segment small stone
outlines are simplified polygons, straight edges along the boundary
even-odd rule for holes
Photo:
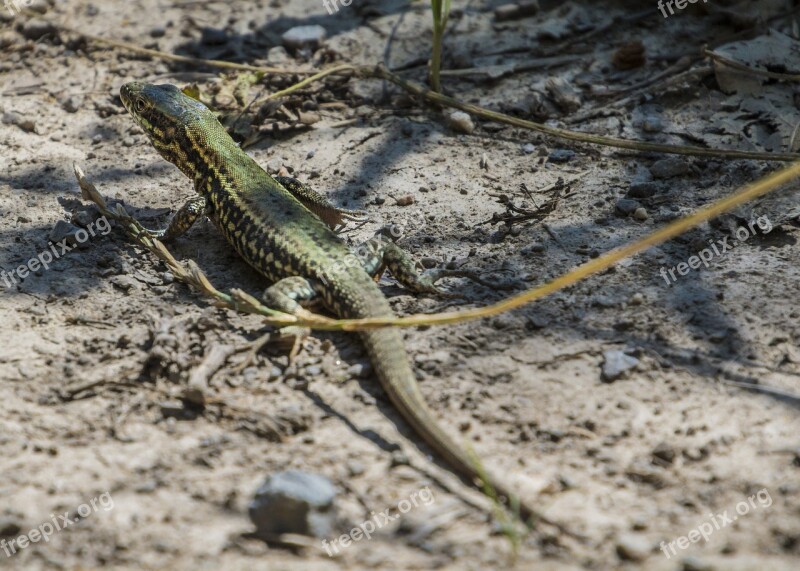
[[[615,207],[618,212],[624,215],[629,215],[636,211],[636,209],[641,207],[641,205],[638,201],[626,198],[622,198],[616,201]]]
[[[616,548],[617,555],[623,560],[638,562],[647,558],[651,550],[650,542],[638,535],[621,535],[617,541]]]
[[[612,382],[621,377],[624,373],[637,366],[640,361],[634,357],[630,356],[619,350],[610,350],[603,353],[604,361],[602,366],[601,379],[605,382]]]
[[[533,16],[539,12],[539,4],[538,0],[524,0],[519,2],[502,5],[494,9],[494,16],[497,21],[502,21],[515,20],[529,16]]]
[[[291,61],[291,57],[287,51],[283,46],[274,46],[268,50],[267,55],[267,61],[272,65],[279,65],[288,63]]]
[[[462,111],[455,111],[447,115],[447,120],[448,124],[453,130],[468,134],[474,133],[475,126],[470,115]]]
[[[61,107],[68,113],[74,113],[78,111],[81,107],[83,103],[83,97],[76,95],[70,95],[60,100]]]
[[[44,14],[48,11],[50,7],[50,3],[46,0],[24,0],[21,4],[26,7],[30,11],[35,12],[39,14]]]
[[[65,239],[68,245],[73,246],[77,243],[76,233],[81,229],[63,220],[59,220],[55,224],[48,237],[52,243],[57,244]]]
[[[523,145],[522,144],[522,149],[523,153],[527,154],[531,154],[535,152],[536,148],[532,143],[527,143]]]
[[[642,207],[639,207],[634,211],[633,216],[636,220],[638,220],[642,221],[647,220],[648,216],[646,209]]]
[[[298,116],[301,124],[306,125],[312,125],[320,121],[321,117],[319,113],[311,111],[304,111],[300,110],[302,111],[298,111]]]
[[[362,363],[356,363],[347,368],[347,374],[352,377],[359,378],[365,378],[370,376],[371,372],[371,365]]]
[[[398,206],[406,206],[413,205],[415,202],[413,195],[405,195],[397,198],[396,202]]]
[[[0,537],[6,538],[9,537],[17,536],[20,532],[22,528],[19,522],[14,518],[7,516],[2,516],[0,519]]]
[[[282,42],[285,47],[292,49],[301,49],[306,47],[315,48],[319,47],[326,37],[326,29],[319,25],[307,25],[303,26],[297,26],[290,29],[282,35]]]
[[[645,300],[645,298],[643,294],[639,292],[637,292],[631,297],[630,301],[631,305],[638,305],[636,306],[643,304]]]
[[[382,195],[377,195],[374,199],[374,203],[377,205],[381,205],[385,203],[386,200],[385,197],[381,196]]]
[[[268,172],[277,173],[281,169],[283,165],[283,161],[280,157],[276,157],[267,162],[267,168]]]
[[[2,117],[2,122],[6,124],[14,125],[27,132],[35,132],[36,128],[36,122],[23,116],[13,111],[4,113]]]
[[[689,163],[683,159],[676,157],[669,157],[655,162],[649,169],[655,179],[663,179],[670,178],[686,174],[689,170]]]
[[[647,115],[642,122],[642,127],[643,131],[651,133],[660,133],[663,129],[663,124],[661,118],[657,116],[653,115]]]
[[[200,42],[205,45],[223,45],[227,43],[229,38],[227,34],[224,30],[210,27],[204,27],[201,31],[201,37]]]
[[[653,457],[658,459],[662,461],[667,464],[672,464],[676,456],[676,451],[672,446],[665,442],[661,442],[653,449],[652,453]]]
[[[130,276],[126,275],[118,275],[114,276],[109,280],[112,285],[126,292],[139,289],[139,282],[134,278]]]
[[[714,571],[714,566],[698,557],[694,556],[687,556],[681,561],[682,567],[682,571]]]
[[[46,35],[56,33],[56,28],[51,22],[37,18],[32,18],[23,24],[21,31],[22,35],[27,39],[37,41]]]
[[[659,184],[651,181],[633,181],[630,185],[627,196],[633,198],[649,198],[657,194],[660,188]]]
[[[565,163],[570,161],[574,158],[576,154],[574,151],[567,149],[554,149],[550,154],[548,158],[549,161],[555,163]]]
[[[150,37],[155,38],[161,38],[165,36],[166,34],[166,28],[162,26],[157,26],[150,29],[149,33]]]
[[[331,481],[321,475],[294,470],[290,470],[268,476],[259,488],[249,506],[249,517],[256,527],[256,534],[268,537],[286,533],[293,533],[316,537],[330,537],[335,530],[336,511],[334,504],[336,490]]]

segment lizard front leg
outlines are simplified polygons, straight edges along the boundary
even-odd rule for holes
[[[180,236],[186,232],[206,211],[206,199],[199,195],[188,200],[173,216],[168,224],[167,228],[162,230],[148,230],[151,237],[163,240],[170,240]]]

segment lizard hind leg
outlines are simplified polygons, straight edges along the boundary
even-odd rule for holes
[[[188,200],[173,216],[168,224],[167,228],[162,230],[147,230],[151,237],[163,240],[170,240],[184,234],[206,211],[206,199],[199,195]]]
[[[309,281],[299,276],[292,276],[283,279],[267,288],[261,297],[267,307],[290,314],[297,314],[305,311],[300,303],[313,301],[317,295]],[[294,361],[301,350],[303,342],[310,334],[310,328],[296,326],[288,326],[268,333],[241,348],[242,351],[247,350],[248,354],[235,370],[239,372],[252,364],[256,356],[265,345],[274,343],[290,347],[289,356],[290,363]]]
[[[483,279],[475,272],[469,270],[453,269],[438,267],[418,272],[417,264],[411,255],[393,242],[386,239],[374,239],[369,242],[368,254],[364,254],[362,250],[357,250],[366,271],[377,281],[387,268],[392,276],[405,288],[416,293],[430,293],[446,297],[463,298],[463,294],[456,294],[443,291],[434,285],[443,278],[452,277],[466,278],[490,288],[498,289],[498,285]],[[376,249],[374,245],[376,241],[379,245]]]

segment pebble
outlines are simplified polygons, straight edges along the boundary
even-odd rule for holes
[[[523,153],[527,154],[531,154],[535,152],[536,148],[532,143],[527,143],[523,145],[522,144],[522,149]]]
[[[319,25],[306,25],[304,26],[297,26],[290,29],[282,35],[282,42],[285,47],[292,49],[300,49],[306,47],[317,48],[326,37],[326,29]]]
[[[352,377],[358,378],[362,378],[369,377],[371,372],[371,365],[362,363],[356,363],[347,368],[347,374]]]
[[[283,163],[282,158],[276,157],[267,162],[267,168],[268,172],[276,173],[283,167]]]
[[[661,442],[653,449],[652,454],[654,457],[668,464],[672,464],[676,456],[676,451],[672,446],[665,442]]]
[[[24,131],[36,133],[36,125],[34,120],[26,118],[18,113],[12,111],[4,113],[2,117],[2,122],[6,124],[15,125]]]
[[[649,169],[654,178],[661,179],[671,178],[685,174],[689,171],[689,163],[683,159],[676,157],[669,157],[655,162]]]
[[[68,245],[73,246],[77,244],[76,234],[81,229],[63,220],[59,220],[55,224],[48,237],[52,243],[56,244],[66,239]]]
[[[291,61],[291,57],[287,51],[283,46],[274,46],[268,50],[267,55],[267,61],[272,65],[280,65],[289,63]]]
[[[621,213],[625,215],[629,215],[636,211],[641,205],[638,201],[626,198],[620,198],[615,205],[616,210]]]
[[[713,565],[705,561],[698,557],[694,556],[687,556],[681,561],[682,567],[682,571],[712,571],[715,569]]]
[[[396,199],[397,206],[406,206],[413,205],[415,202],[413,195],[405,195],[400,197]]]
[[[24,23],[20,31],[25,38],[30,40],[37,41],[46,35],[51,34],[56,32],[56,28],[51,22],[37,18],[33,18]]]
[[[659,184],[651,181],[635,181],[631,182],[627,196],[633,198],[649,198],[657,194],[660,188]]]
[[[574,151],[567,149],[554,149],[550,154],[548,158],[549,161],[555,163],[565,163],[570,161],[574,158],[576,154]]]
[[[645,208],[641,207],[639,207],[634,211],[633,216],[636,219],[642,221],[647,220],[648,216],[648,214]]]
[[[112,285],[126,292],[131,290],[135,290],[139,289],[139,282],[131,276],[125,275],[118,275],[114,276],[109,280]]]
[[[470,115],[462,111],[453,111],[447,117],[448,125],[453,129],[460,132],[468,134],[474,133],[475,125]]]
[[[381,205],[385,203],[386,199],[381,195],[377,195],[374,199],[374,203],[377,205]]]
[[[619,350],[610,350],[603,353],[604,361],[602,366],[601,379],[605,382],[612,382],[621,377],[624,373],[637,366],[640,361],[634,357],[630,356]]]
[[[637,562],[642,561],[647,558],[651,550],[650,542],[638,535],[621,535],[617,541],[615,548],[620,559]]]
[[[223,45],[227,43],[229,38],[227,34],[224,30],[210,27],[204,27],[201,31],[201,37],[200,42],[205,45]]]
[[[642,127],[643,131],[651,133],[660,133],[663,129],[663,123],[660,117],[653,115],[648,115],[643,119],[642,123]]]
[[[60,100],[61,108],[68,113],[74,113],[79,110],[83,103],[83,97],[76,95],[70,95]]]
[[[269,475],[257,491],[249,506],[249,517],[256,527],[256,535],[272,536],[287,533],[293,533],[316,537],[330,537],[335,530],[336,511],[334,505],[337,491],[329,479],[317,474],[295,470],[290,470]]]
[[[150,37],[155,38],[160,38],[165,36],[166,34],[166,28],[162,26],[157,26],[150,29],[149,33]]]

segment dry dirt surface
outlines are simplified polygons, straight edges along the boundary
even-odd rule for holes
[[[160,227],[194,192],[190,180],[160,157],[120,103],[119,86],[133,80],[189,86],[230,121],[256,99],[297,82],[303,75],[257,74],[168,61],[90,41],[75,31],[177,54],[287,69],[316,70],[344,63],[385,64],[422,83],[431,47],[431,7],[425,2],[355,0],[326,5],[321,1],[20,0],[0,6],[0,338],[0,567],[12,569],[796,569],[800,563],[800,463],[797,385],[800,378],[798,187],[796,183],[538,302],[492,319],[403,331],[421,389],[438,419],[543,513],[584,537],[580,541],[542,525],[512,533],[491,515],[491,502],[451,473],[390,406],[355,335],[314,333],[294,362],[277,346],[267,347],[245,368],[240,348],[267,332],[257,318],[214,307],[82,199],[71,168],[79,163],[102,194],[150,227]],[[389,223],[403,227],[401,245],[427,264],[455,261],[505,288],[449,278],[442,286],[465,299],[411,295],[386,276],[380,284],[399,315],[482,306],[546,281],[667,224],[781,167],[781,162],[646,153],[574,143],[501,123],[450,117],[450,111],[429,107],[388,83],[332,75],[280,102],[250,106],[232,129],[261,166],[309,182],[339,206],[367,211],[368,223],[348,226],[341,236],[355,245]],[[670,2],[666,19],[655,2],[551,2],[510,17],[499,1],[455,1],[444,45],[443,86],[458,99],[552,126],[649,142],[788,153],[799,121],[797,84],[770,77],[735,74],[702,56],[703,45],[762,70],[800,74],[794,2]],[[258,537],[247,509],[267,475],[294,469],[328,478],[335,488],[336,550],[330,557],[320,537]],[[259,294],[267,284],[232,252],[211,223],[204,220],[168,247],[179,260],[194,260],[218,288]],[[296,26],[322,26],[322,43],[295,45],[283,35]],[[340,537],[387,510],[393,517],[367,537]],[[187,385],[206,379],[204,406],[187,397]]]

